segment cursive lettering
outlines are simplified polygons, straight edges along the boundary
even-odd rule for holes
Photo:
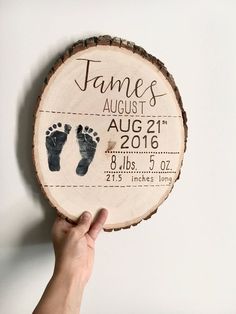
[[[94,63],[102,62],[98,60],[84,59],[77,59],[78,61],[82,61],[86,62],[84,78],[81,85],[76,78],[74,81],[78,88],[82,91],[86,91],[90,84],[94,88],[99,90],[103,94],[108,91],[112,91],[116,89],[120,93],[123,89],[127,98],[131,98],[133,95],[139,98],[143,97],[147,92],[151,93],[149,102],[150,106],[156,106],[157,98],[166,95],[165,93],[161,94],[156,94],[154,88],[157,84],[157,80],[153,80],[146,88],[144,85],[143,79],[139,78],[132,85],[131,78],[127,76],[122,79],[115,79],[113,75],[108,82],[106,82],[103,75],[99,75],[92,78],[90,74],[92,65]]]

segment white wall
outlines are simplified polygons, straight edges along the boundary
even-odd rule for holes
[[[55,214],[43,198],[35,181],[31,160],[32,112],[42,81],[53,62],[64,49],[74,41],[93,35],[108,34],[125,38],[134,41],[162,60],[173,75],[180,90],[188,116],[189,138],[182,174],[171,195],[151,220],[142,223],[135,228],[114,233],[103,233],[98,241],[95,268],[84,297],[82,313],[111,314],[168,314],[172,313],[225,314],[236,313],[236,213],[235,208],[236,112],[235,97],[236,71],[235,18],[236,2],[227,0],[217,1],[161,0],[121,0],[117,1],[105,0],[62,0],[20,1],[0,0],[0,108],[1,130],[0,134],[1,156],[0,171],[1,175],[0,280],[0,312],[10,314],[30,313],[38,300],[52,272],[53,254],[50,239],[50,228]]]

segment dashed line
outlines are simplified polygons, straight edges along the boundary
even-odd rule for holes
[[[155,185],[118,185],[90,185],[92,186],[86,185],[42,185],[46,188],[82,188],[129,188],[146,187],[168,187],[172,186],[169,184],[165,184],[161,185],[157,184]]]
[[[174,174],[177,172],[175,171],[104,171],[104,173],[115,174],[120,174],[124,173],[131,174],[145,174],[143,173],[152,174]]]
[[[110,151],[105,151],[105,153],[116,154],[179,154],[181,153],[177,151],[171,152],[173,151],[169,152],[155,151],[118,151],[108,150]]]
[[[103,114],[97,113],[88,113],[76,112],[62,111],[44,110],[40,109],[39,112],[44,113],[62,114],[69,115],[71,114],[76,115],[94,116],[111,117],[122,117],[147,118],[182,118],[182,116],[180,115],[132,115],[128,114],[124,115],[120,114],[107,114],[101,113]]]

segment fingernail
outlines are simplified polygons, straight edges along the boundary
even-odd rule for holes
[[[106,208],[102,208],[102,211],[107,214],[108,214],[108,210]]]
[[[90,220],[91,216],[90,212],[84,212],[81,217],[82,222],[83,221],[87,221]]]

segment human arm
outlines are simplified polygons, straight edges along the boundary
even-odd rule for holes
[[[59,217],[57,217],[52,230],[54,250],[55,252],[55,262],[54,273],[45,290],[42,297],[34,311],[33,314],[50,314],[54,313],[61,314],[78,314],[80,310],[81,300],[85,286],[90,277],[92,271],[94,258],[95,246],[95,240],[102,229],[108,214],[106,210],[102,209],[95,218],[92,223],[92,215],[88,212],[84,212],[79,219],[78,224],[74,226]]]

